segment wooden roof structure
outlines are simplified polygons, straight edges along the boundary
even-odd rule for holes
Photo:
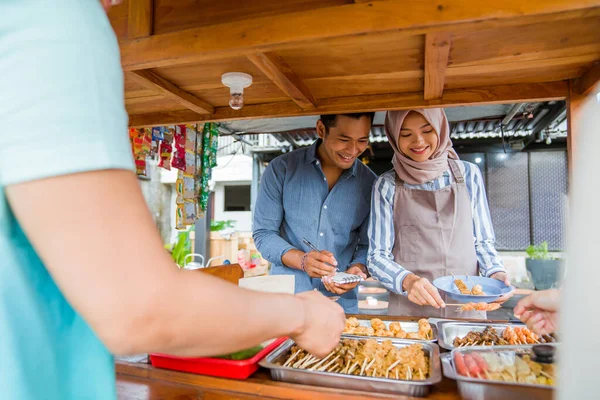
[[[151,126],[194,122],[426,107],[561,100],[589,93],[600,79],[600,0],[504,0],[500,1],[462,0],[284,0],[127,0],[110,10],[109,17],[119,39],[125,78],[125,102],[132,126]],[[221,84],[221,74],[234,71],[250,73],[255,81],[244,93],[245,107],[237,111],[228,107],[229,89]]]

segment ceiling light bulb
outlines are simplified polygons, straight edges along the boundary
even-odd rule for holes
[[[545,141],[547,145],[550,145],[552,142],[552,140],[550,136],[549,135],[546,139],[546,141]]]
[[[222,74],[222,84],[230,88],[230,93],[231,95],[229,103],[230,107],[235,110],[238,110],[242,108],[244,104],[243,94],[244,88],[248,87],[252,84],[253,80],[252,76],[248,74],[239,72],[233,72],[229,73]]]
[[[239,110],[243,107],[244,103],[243,94],[241,93],[232,93],[230,99],[229,104],[231,108],[235,110]]]
[[[476,157],[478,158],[475,158],[475,163],[479,164],[480,162],[481,164],[482,160],[480,157]]]

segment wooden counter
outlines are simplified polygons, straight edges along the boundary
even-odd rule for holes
[[[346,399],[358,400],[371,399],[417,399],[412,397],[371,393],[286,383],[273,381],[267,370],[261,369],[250,378],[242,381],[211,377],[166,370],[155,368],[148,364],[116,363],[118,400],[197,399],[213,400],[230,399],[304,399],[308,400],[321,399],[341,400]],[[460,400],[455,382],[444,378],[442,382],[434,386],[428,398],[434,400]]]

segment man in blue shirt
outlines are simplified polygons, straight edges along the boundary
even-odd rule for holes
[[[371,191],[376,175],[357,159],[367,147],[374,113],[322,115],[316,125],[319,138],[312,146],[280,156],[270,163],[262,178],[254,212],[254,240],[263,257],[272,263],[271,273],[295,275],[295,293],[317,289],[325,294],[341,296],[339,302],[347,313],[357,313],[356,283],[343,285],[332,283],[331,276],[336,270],[366,277],[366,257],[368,249],[367,229]],[[303,242],[305,238],[321,251],[312,251]]]

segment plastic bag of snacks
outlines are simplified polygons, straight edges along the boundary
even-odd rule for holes
[[[159,152],[160,143],[164,140],[164,128],[162,127],[153,127],[152,130],[152,144],[151,149],[150,156],[154,159]]]
[[[187,130],[185,125],[178,125],[175,127],[174,142],[174,150],[175,150],[171,164],[172,167],[181,170],[185,170],[186,168],[185,150],[186,144],[186,136]]]
[[[159,149],[160,158],[159,167],[169,170],[171,169],[171,159],[173,151],[173,144],[174,134],[175,128],[172,126],[168,126],[170,127],[163,128],[163,140],[160,144],[160,151]]]

